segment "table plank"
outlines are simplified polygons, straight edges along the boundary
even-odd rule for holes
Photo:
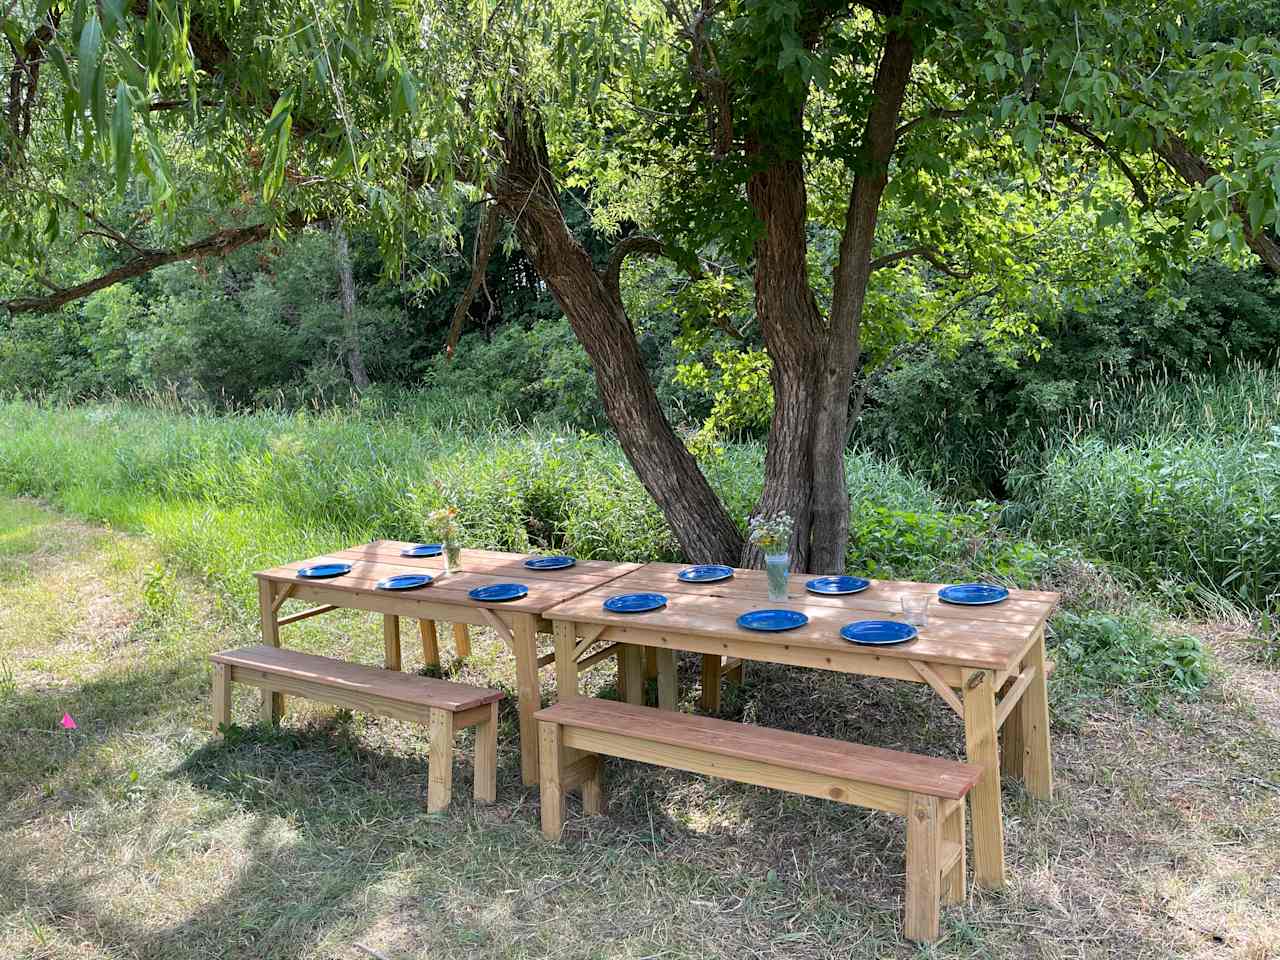
[[[752,589],[754,577],[734,575],[739,585],[719,596],[704,588],[712,585],[689,585],[669,578],[682,567],[672,564],[651,564],[608,584],[583,593],[543,612],[548,620],[604,624],[641,631],[730,639],[764,648],[783,646],[862,653],[881,658],[948,664],[976,669],[1011,670],[1036,637],[1054,604],[1037,598],[1057,596],[1035,591],[1019,592],[1034,595],[1033,599],[1018,597],[1020,605],[993,619],[990,608],[954,608],[941,604],[931,605],[929,623],[914,641],[895,647],[859,647],[839,637],[839,628],[857,619],[903,619],[900,610],[893,610],[893,600],[903,592],[936,589],[936,585],[899,582],[877,584],[864,593],[841,598],[821,597],[802,592],[781,602],[768,601],[761,571],[742,571],[760,577],[761,589]],[[811,621],[800,629],[770,634],[741,629],[735,621],[742,613],[761,608],[787,608],[805,613]],[[608,596],[640,589],[657,589],[669,598],[666,608],[646,614],[616,614],[602,608]]]
[[[447,574],[443,573],[443,558],[415,558],[399,556],[399,550],[408,544],[395,541],[377,541],[320,556],[285,564],[257,573],[261,579],[325,587],[350,596],[355,607],[359,596],[399,597],[474,608],[487,607],[539,614],[545,609],[588,590],[602,586],[619,576],[637,569],[637,564],[581,560],[575,567],[556,571],[533,570],[523,566],[524,555],[467,549],[462,551],[460,570]],[[468,594],[473,588],[503,582],[517,582],[528,586],[528,595],[516,601],[486,602],[472,599]],[[396,574],[427,572],[436,578],[432,585],[413,591],[384,591],[376,589],[377,580]],[[352,565],[351,572],[335,578],[312,580],[298,578],[297,572],[301,567],[324,562],[344,562]]]

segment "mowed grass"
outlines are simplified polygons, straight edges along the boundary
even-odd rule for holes
[[[171,573],[154,543],[58,517],[27,501],[0,501],[0,953],[3,958],[368,958],[689,958],[1270,957],[1280,950],[1280,707],[1274,673],[1251,661],[1223,662],[1219,679],[1199,701],[1169,705],[1156,715],[1108,699],[1073,705],[1071,724],[1054,724],[1058,793],[1051,803],[1030,803],[1015,783],[1005,789],[1010,886],[1000,893],[974,891],[963,908],[945,910],[943,942],[923,949],[900,939],[904,840],[900,820],[834,804],[615,761],[607,766],[610,817],[571,819],[562,846],[539,839],[537,792],[520,785],[512,703],[504,704],[497,805],[470,802],[470,743],[464,739],[455,774],[456,804],[444,817],[424,814],[426,745],[421,728],[294,701],[280,732],[251,728],[215,745],[207,732],[208,651],[255,640],[253,624],[238,604],[224,604],[202,583]],[[756,665],[724,709],[733,718],[957,757],[963,748],[959,722],[922,688]],[[381,655],[379,624],[353,613],[289,627],[288,644],[373,663]],[[512,665],[494,638],[480,631],[471,661],[446,669],[461,680],[513,687]],[[683,664],[681,693],[689,709],[697,695],[695,664]],[[236,720],[252,721],[255,694],[239,691]],[[57,725],[65,711],[78,722],[74,732]],[[408,668],[420,663],[406,630]],[[608,670],[591,681],[607,689]]]

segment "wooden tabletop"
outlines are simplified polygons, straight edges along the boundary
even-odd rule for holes
[[[399,596],[471,607],[490,607],[537,614],[576,595],[597,588],[638,569],[638,564],[607,561],[578,560],[573,567],[547,571],[529,569],[523,565],[529,555],[484,550],[462,549],[459,571],[444,575],[444,557],[403,557],[399,551],[414,544],[398,541],[380,540],[258,572],[258,577],[279,582],[306,584],[360,595]],[[487,602],[472,599],[467,593],[476,587],[505,582],[520,583],[528,587],[528,595],[515,601]],[[385,577],[406,573],[428,573],[437,579],[431,584],[418,590],[395,592],[376,590],[375,583]],[[328,562],[351,563],[352,572],[330,579],[300,579],[296,573],[301,567]]]
[[[1055,608],[1060,595],[1051,592],[1012,590],[1007,601],[984,607],[964,607],[941,603],[935,595],[943,584],[872,580],[872,587],[858,594],[834,597],[809,594],[803,586],[813,575],[791,575],[787,601],[775,602],[768,600],[766,573],[758,570],[735,570],[733,579],[707,584],[684,583],[675,577],[686,565],[653,562],[542,612],[548,620],[570,621],[717,638],[728,637],[749,643],[863,652],[876,657],[949,664],[976,669],[1008,670],[1016,665]],[[859,619],[903,619],[900,601],[904,594],[929,594],[928,623],[917,638],[899,646],[864,647],[851,644],[839,635],[840,628]],[[809,623],[797,629],[772,634],[738,628],[737,617],[752,610],[774,608],[797,610],[809,616]],[[664,609],[642,614],[616,614],[602,608],[608,596],[634,592],[659,592],[669,599]]]

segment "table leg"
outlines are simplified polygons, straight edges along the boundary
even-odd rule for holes
[[[435,622],[431,620],[419,620],[419,629],[422,646],[424,665],[430,667],[438,667],[440,662],[437,630]]]
[[[280,647],[279,628],[274,607],[275,589],[271,580],[259,579],[261,625],[263,642],[274,647]],[[284,713],[284,695],[278,691],[264,689],[262,693],[261,720],[269,724],[276,724]]]
[[[557,621],[553,624],[555,647],[556,687],[556,701],[573,699],[579,696],[578,672],[576,660],[573,655],[577,642],[576,624],[571,622]]]
[[[537,785],[539,777],[539,761],[538,728],[533,715],[541,706],[536,647],[537,621],[533,615],[515,612],[512,616],[512,639],[516,663],[522,780],[525,785]]]
[[[645,684],[644,665],[644,647],[628,643],[624,649],[625,665],[625,688],[622,692],[625,702],[635,705],[644,705],[644,688]]]
[[[400,618],[395,615],[385,614],[383,618],[384,636],[384,665],[387,670],[400,671],[402,667],[401,658],[400,629]]]
[[[1044,633],[1043,628],[1025,660],[1026,666],[1035,668],[1036,673],[1010,719],[1015,715],[1020,717],[1024,754],[1023,770],[1025,787],[1032,797],[1045,800],[1051,799],[1053,790],[1052,760],[1051,755]]]
[[[994,673],[990,671],[977,671],[966,682],[963,701],[968,761],[981,768],[981,776],[969,796],[972,824],[975,882],[979,887],[998,888],[1005,884],[1000,770],[995,707]]]
[[[468,625],[464,623],[455,623],[453,625],[453,635],[456,654],[458,658],[463,659],[470,657],[472,652]]]
[[[702,654],[702,677],[701,708],[704,712],[714,714],[719,712],[721,704],[721,677],[723,658],[718,654]]]
[[[673,711],[677,710],[678,696],[677,669],[676,656],[674,650],[651,648],[656,655],[658,705],[660,709]]]
[[[1025,741],[1022,704],[1025,704],[1027,692],[1024,692],[1023,697],[1018,706],[1009,714],[1000,730],[1000,757],[1002,777],[1020,780],[1025,780]],[[1025,668],[1028,662],[1024,661],[1018,665],[1018,674]]]

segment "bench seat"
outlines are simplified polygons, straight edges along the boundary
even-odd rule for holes
[[[451,801],[453,748],[456,730],[476,726],[474,789],[476,799],[492,803],[496,798],[497,703],[503,698],[503,692],[361,665],[326,657],[261,644],[214,654],[213,723],[216,732],[230,723],[230,685],[240,683],[373,714],[428,724],[430,731],[428,810],[434,812],[446,808]]]
[[[600,756],[612,756],[749,783],[904,815],[907,821],[906,936],[919,941],[937,939],[940,902],[959,903],[965,897],[965,798],[980,777],[980,770],[971,764],[850,743],[718,719],[590,698],[575,698],[537,712],[540,727],[542,824],[545,837],[557,840],[563,829],[565,792],[581,786],[584,810],[591,815],[605,811]]]

